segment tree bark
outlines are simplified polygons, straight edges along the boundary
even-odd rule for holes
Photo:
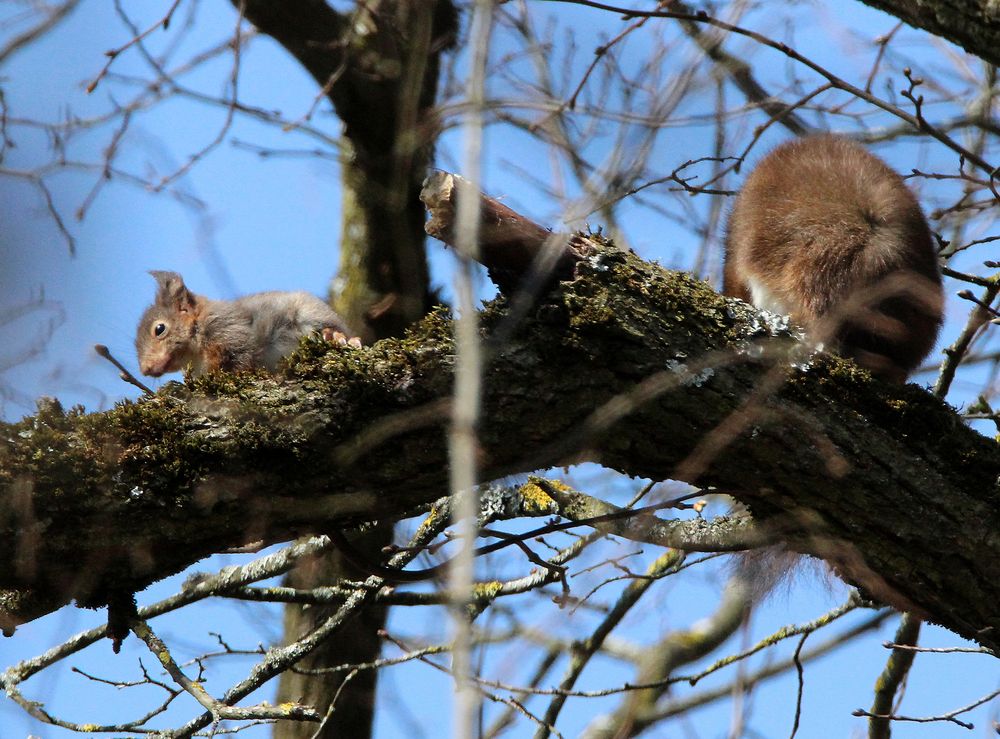
[[[825,557],[874,596],[914,611],[982,645],[997,649],[1000,617],[992,606],[1000,594],[1000,452],[992,441],[967,428],[950,408],[917,387],[880,385],[849,362],[819,354],[787,360],[787,328],[687,275],[670,272],[591,239],[571,278],[550,293],[511,332],[505,298],[488,305],[481,316],[490,357],[485,376],[481,461],[484,479],[587,459],[632,476],[681,479],[729,493],[749,505],[761,524],[777,524],[791,548]],[[446,421],[453,357],[450,320],[439,312],[426,318],[412,335],[359,350],[306,342],[282,377],[215,375],[164,388],[156,397],[99,414],[64,413],[51,404],[0,434],[0,586],[13,591],[4,602],[8,623],[35,617],[76,596],[84,605],[101,605],[115,592],[137,590],[212,553],[250,540],[279,541],[299,534],[401,515],[439,496],[447,487]],[[763,412],[747,416],[746,399],[770,385]],[[744,422],[722,447],[717,442],[736,417]],[[18,606],[27,589],[34,593],[36,608]]]
[[[994,0],[861,0],[866,4],[886,12],[902,20],[910,25],[951,41],[973,54],[994,65],[1000,64],[1000,13]]]

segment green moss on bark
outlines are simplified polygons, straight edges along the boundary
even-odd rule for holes
[[[787,351],[754,351],[770,336],[788,342],[789,329],[711,291],[703,282],[644,263],[634,255],[604,247],[579,264],[576,277],[555,289],[511,331],[503,299],[485,306],[482,324],[487,343],[479,465],[488,479],[588,458],[625,474],[657,479],[681,477],[731,493],[750,505],[762,521],[792,522],[787,538],[794,546],[832,559],[859,581],[876,574],[879,597],[915,605],[959,633],[992,645],[1000,621],[987,605],[1000,597],[1000,508],[997,489],[1000,461],[996,443],[967,429],[950,408],[914,386],[883,386],[845,361],[815,354],[793,364]],[[280,375],[211,376],[165,387],[157,396],[91,416],[44,405],[36,416],[2,428],[0,454],[0,588],[28,587],[94,603],[114,591],[142,587],[213,552],[254,539],[276,541],[361,520],[389,519],[437,498],[448,485],[446,430],[454,357],[451,317],[439,310],[401,337],[358,350],[305,340]],[[755,392],[765,411],[747,419],[693,472],[690,455],[703,452]],[[762,396],[760,383],[780,379]]]

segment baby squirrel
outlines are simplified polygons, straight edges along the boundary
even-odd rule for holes
[[[897,173],[857,143],[834,135],[817,135],[783,143],[760,161],[739,192],[728,222],[723,292],[792,319],[805,327],[812,339],[854,360],[880,378],[902,383],[932,349],[942,320],[943,297],[934,241],[917,200]]]
[[[156,300],[144,313],[138,325],[135,344],[142,374],[156,377],[189,367],[195,376],[219,369],[231,371],[259,368],[275,371],[280,360],[296,348],[300,337],[319,332],[326,340],[360,347],[360,339],[347,337],[352,334],[343,321],[326,303],[310,293],[273,291],[254,294],[231,301],[216,301],[195,294],[188,290],[179,274],[165,271],[151,271],[158,285]]]

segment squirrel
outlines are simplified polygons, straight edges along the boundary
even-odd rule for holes
[[[253,294],[230,301],[217,301],[192,293],[185,285],[182,277],[175,272],[150,271],[158,285],[155,301],[144,313],[138,325],[135,342],[141,374],[156,377],[189,367],[194,377],[218,369],[233,371],[260,368],[275,371],[280,360],[292,352],[302,336],[318,332],[327,341],[361,347],[360,339],[353,337],[342,318],[320,299],[306,292],[271,291]]]
[[[811,339],[853,360],[877,377],[901,384],[933,348],[942,319],[944,301],[939,267],[931,232],[915,196],[895,171],[860,145],[842,137],[824,133],[783,143],[762,159],[748,177],[732,208],[727,227],[723,293],[791,318],[804,327]]]
[[[723,293],[788,317],[804,327],[810,340],[850,358],[883,380],[901,384],[933,348],[942,321],[944,300],[940,272],[932,234],[916,198],[896,172],[862,146],[838,135],[820,134],[785,142],[765,156],[749,175],[734,204],[727,225]],[[800,556],[780,549],[767,548],[739,555],[734,572],[754,601],[759,601],[797,568]]]

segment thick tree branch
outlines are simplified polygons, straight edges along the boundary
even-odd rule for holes
[[[550,293],[511,331],[505,299],[487,305],[481,318],[488,343],[501,327],[505,342],[492,342],[485,384],[481,466],[488,478],[589,458],[631,476],[685,479],[732,494],[749,505],[760,523],[776,522],[791,547],[827,558],[872,595],[922,614],[987,647],[1000,646],[1000,617],[992,606],[1000,595],[1000,454],[995,443],[967,428],[952,410],[915,386],[882,386],[849,363],[830,357],[801,355],[791,367],[781,325],[684,274],[671,273],[594,239],[582,239],[574,274]],[[136,590],[215,551],[251,540],[271,542],[365,519],[400,516],[446,489],[447,459],[443,431],[453,358],[450,320],[438,312],[403,340],[387,340],[361,350],[305,342],[282,377],[215,375],[163,388],[157,396],[100,414],[66,413],[46,402],[35,416],[2,428],[0,439],[0,586],[14,591],[5,603],[10,620],[30,618],[74,597],[89,605],[103,604],[117,590]],[[767,377],[774,390],[752,415],[745,402]],[[28,590],[43,606],[20,612],[16,603]],[[707,444],[724,424],[732,432],[727,445]],[[691,464],[710,447],[715,455]]]
[[[488,269],[493,280],[505,294],[512,295],[524,279],[530,277],[534,270],[545,279],[569,279],[581,255],[579,248],[582,242],[569,234],[553,233],[516,212],[494,198],[480,195],[466,179],[450,173],[435,171],[426,179],[420,195],[431,217],[423,226],[428,234],[450,245],[455,245],[455,225],[459,199],[466,197],[481,197],[479,230],[478,228],[480,260]]]
[[[901,19],[910,25],[949,40],[971,53],[994,65],[1000,64],[1000,17],[996,10],[996,3],[992,0],[861,0],[866,4],[884,11]]]

